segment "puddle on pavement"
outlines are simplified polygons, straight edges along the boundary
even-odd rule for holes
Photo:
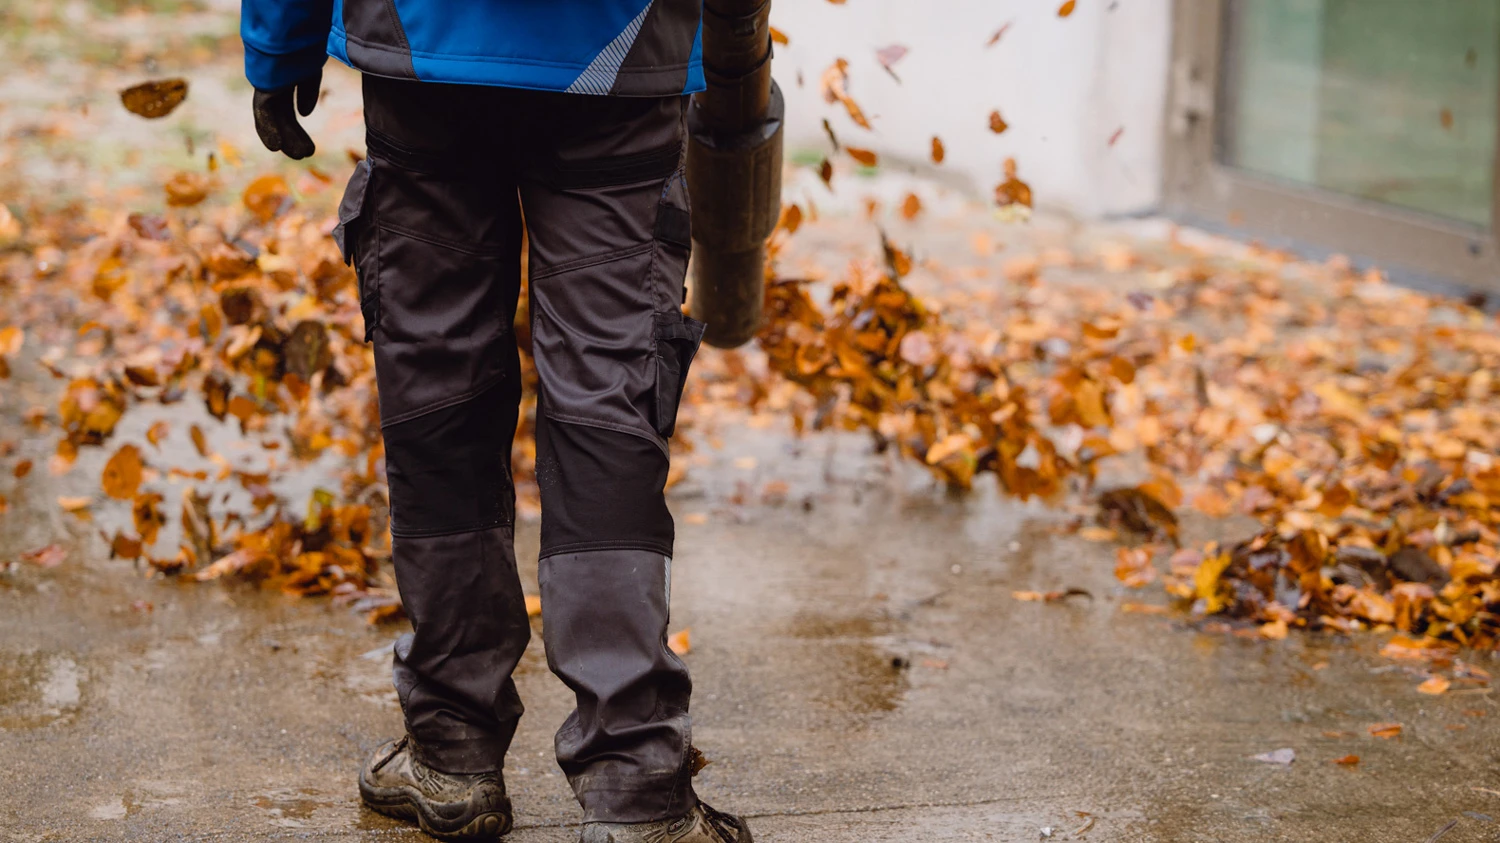
[[[71,658],[61,654],[32,651],[0,652],[0,731],[40,728],[71,717],[81,706],[83,686],[86,680],[84,670]]]
[[[877,615],[831,615],[803,612],[793,617],[785,630],[789,637],[803,640],[810,649],[807,665],[811,669],[809,690],[813,700],[828,709],[849,714],[882,714],[898,709],[908,687],[904,657],[887,647],[880,638],[891,631],[892,623],[888,618]]]
[[[270,792],[254,798],[253,804],[270,815],[272,825],[290,828],[304,828],[318,810],[334,806],[340,802],[311,789],[287,789]]]

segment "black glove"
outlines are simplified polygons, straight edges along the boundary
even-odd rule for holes
[[[308,157],[315,152],[314,142],[298,122],[296,113],[306,116],[311,114],[318,101],[322,75],[320,70],[289,87],[273,91],[256,90],[253,99],[253,111],[257,132],[265,147],[272,152],[279,151],[296,161]]]

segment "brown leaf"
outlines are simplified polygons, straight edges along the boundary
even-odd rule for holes
[[[149,443],[155,446],[159,447],[161,440],[165,438],[170,432],[170,426],[168,422],[164,420],[159,420],[151,425],[146,432],[146,437]]]
[[[1383,739],[1390,739],[1399,736],[1402,732],[1403,728],[1400,723],[1377,723],[1368,727],[1369,734],[1375,737]]]
[[[995,31],[986,42],[985,47],[987,49],[997,44],[1005,34],[1011,26],[1013,22],[1007,22]]]
[[[833,167],[830,161],[824,158],[819,167],[819,176],[825,185],[831,189],[831,179],[833,175]]]
[[[998,110],[993,110],[990,114],[988,120],[989,130],[996,134],[1000,134],[1004,132],[1008,129],[1008,124],[1002,117]]]
[[[30,563],[46,569],[55,568],[66,559],[67,551],[62,545],[54,543],[31,551],[22,553],[18,556],[22,561]]]
[[[180,77],[146,82],[132,86],[121,91],[120,96],[123,105],[130,112],[149,119],[156,119],[168,115],[184,101],[188,93],[189,87],[188,82]]]
[[[290,189],[284,178],[279,175],[272,174],[259,177],[248,185],[242,195],[243,204],[260,222],[268,222],[276,217],[290,199]]]
[[[901,214],[905,220],[912,220],[922,211],[922,204],[920,198],[914,193],[908,193],[901,204]]]
[[[1349,754],[1338,758],[1332,759],[1330,763],[1351,767],[1358,765],[1360,761],[1359,755]]]
[[[143,465],[139,449],[134,445],[128,444],[123,446],[109,459],[104,468],[101,481],[102,490],[110,497],[121,500],[129,500],[135,497],[143,477]]]
[[[29,458],[18,462],[14,467],[12,471],[14,477],[19,479],[27,476],[30,472],[33,466],[33,462]]]
[[[861,165],[867,167],[875,167],[878,163],[878,157],[876,153],[872,151],[860,148],[850,147],[846,147],[846,152]]]
[[[173,207],[189,207],[199,204],[207,198],[210,188],[208,179],[201,174],[188,172],[177,172],[163,186],[166,194],[167,204]]]
[[[930,156],[933,163],[938,164],[943,163],[945,156],[945,148],[941,139],[937,136],[933,136],[931,140],[931,147]]]
[[[1441,676],[1432,676],[1420,684],[1417,689],[1420,693],[1431,695],[1441,695],[1447,692],[1451,686],[1451,680]]]

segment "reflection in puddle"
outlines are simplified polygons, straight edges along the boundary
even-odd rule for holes
[[[39,728],[69,717],[77,711],[82,697],[83,672],[72,658],[62,655],[32,651],[0,653],[0,730],[11,730]]]

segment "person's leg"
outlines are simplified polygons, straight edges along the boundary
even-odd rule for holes
[[[530,98],[548,118],[526,127],[532,152],[521,183],[528,230],[533,351],[539,379],[536,471],[542,498],[540,577],[546,650],[551,668],[575,692],[577,706],[555,738],[558,759],[584,809],[586,822],[646,822],[682,816],[698,805],[690,783],[690,680],[684,663],[666,646],[673,526],[664,498],[670,437],[687,368],[702,336],[702,325],[682,316],[681,306],[689,243],[686,189],[681,170],[685,98],[645,99],[539,95]]]
[[[514,496],[509,469],[520,391],[519,367],[512,326],[518,292],[521,227],[510,149],[481,129],[495,94],[486,89],[364,77],[369,157],[356,174],[341,210],[338,237],[358,268],[366,330],[374,350],[390,497],[394,568],[413,633],[400,637],[395,649],[394,677],[415,761],[443,773],[474,774],[499,770],[523,709],[510,676],[531,635],[512,548]]]

